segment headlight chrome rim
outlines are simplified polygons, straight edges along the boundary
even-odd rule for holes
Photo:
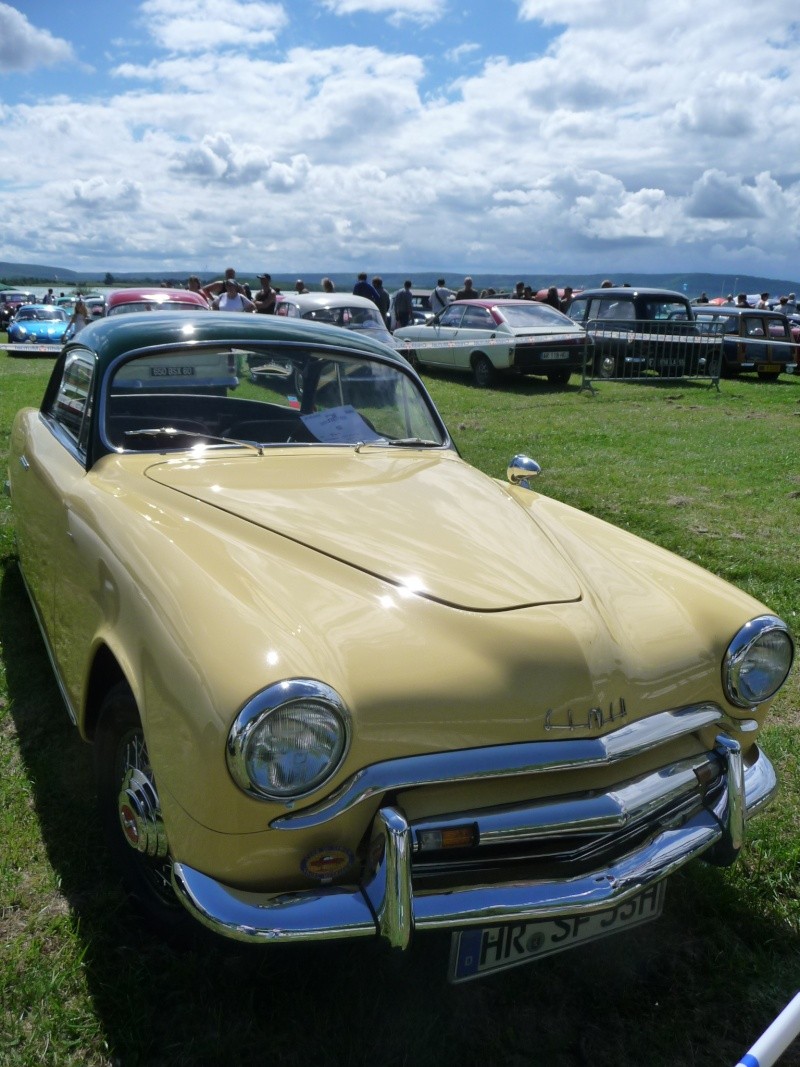
[[[295,678],[275,683],[258,693],[247,702],[236,717],[229,733],[226,748],[226,759],[229,771],[237,785],[246,793],[258,799],[288,804],[315,793],[335,775],[345,758],[349,749],[351,736],[351,721],[349,712],[343,700],[332,687],[315,679]],[[339,742],[332,748],[330,758],[302,787],[282,790],[268,788],[254,780],[250,770],[251,745],[259,729],[271,717],[297,709],[304,705],[318,705],[318,711],[328,715],[335,721]]]
[[[794,642],[787,626],[781,619],[773,615],[764,615],[751,620],[743,626],[731,641],[726,651],[722,666],[722,676],[723,686],[727,699],[737,707],[751,709],[775,696],[790,674],[794,657]],[[755,647],[767,636],[779,633],[785,637],[788,654],[785,671],[772,687],[757,695],[747,690],[747,685],[742,670]]]

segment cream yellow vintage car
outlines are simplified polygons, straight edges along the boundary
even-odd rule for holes
[[[741,846],[747,822],[773,795],[776,775],[756,741],[770,702],[790,671],[794,645],[785,625],[759,602],[685,561],[531,489],[536,462],[517,455],[505,481],[491,479],[462,461],[415,371],[389,347],[332,326],[270,316],[156,312],[93,322],[64,347],[39,409],[21,410],[12,429],[9,474],[21,569],[70,715],[95,750],[101,818],[129,891],[150,916],[172,930],[192,917],[223,936],[249,942],[376,937],[403,949],[423,930],[452,930],[451,979],[461,981],[629,927],[659,914],[666,876],[697,856],[729,864]]]

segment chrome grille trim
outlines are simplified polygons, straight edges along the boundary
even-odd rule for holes
[[[178,898],[200,922],[223,936],[246,942],[304,941],[377,936],[398,949],[408,945],[414,929],[432,929],[588,913],[619,903],[671,874],[697,856],[733,843],[740,837],[744,822],[770,802],[777,786],[774,769],[765,754],[756,748],[753,762],[738,764],[741,753],[718,738],[719,754],[726,768],[726,788],[721,789],[711,808],[703,808],[681,827],[662,827],[653,839],[581,876],[558,881],[537,878],[434,893],[415,893],[411,879],[408,825],[401,811],[387,806],[378,813],[374,825],[373,866],[360,886],[331,886],[281,894],[247,891],[230,887],[182,863],[174,862],[171,875]],[[732,846],[726,862],[736,857]]]
[[[415,861],[426,853],[418,845],[420,833],[471,823],[478,827],[478,843],[472,851],[478,857],[483,850],[524,842],[592,835],[606,836],[645,822],[658,812],[685,801],[701,801],[703,792],[694,769],[712,764],[710,759],[695,758],[680,761],[670,766],[632,780],[620,783],[599,794],[574,795],[537,802],[460,812],[443,817],[414,821],[410,825],[414,847],[413,857]],[[713,787],[721,780],[721,769],[715,760]]]
[[[724,716],[720,706],[709,702],[659,713],[628,724],[603,736],[573,738],[484,747],[421,755],[382,762],[360,769],[328,797],[316,805],[276,817],[270,824],[272,829],[290,830],[320,827],[357,805],[390,792],[442,784],[453,784],[607,766],[647,752],[660,745],[688,735],[722,720]]]

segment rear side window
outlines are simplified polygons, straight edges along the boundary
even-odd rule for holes
[[[631,321],[636,318],[634,306],[632,301],[618,298],[611,299],[597,298],[591,301],[589,312],[589,319],[604,319]]]
[[[94,362],[89,353],[77,351],[68,355],[65,361],[63,373],[51,409],[51,415],[55,420],[78,445],[84,452],[87,446],[89,425],[91,414],[91,391],[94,369]]]

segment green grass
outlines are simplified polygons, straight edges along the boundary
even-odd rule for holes
[[[776,803],[749,827],[748,849],[734,868],[720,871],[698,863],[671,880],[661,922],[480,982],[452,988],[445,981],[448,941],[445,935],[421,936],[400,960],[376,946],[344,943],[250,951],[216,948],[176,953],[140,929],[107,866],[93,812],[91,756],[68,722],[14,563],[12,517],[4,499],[0,505],[0,835],[0,1065],[251,1065],[513,1065],[654,1067],[733,1064],[800,986],[798,671],[776,704],[764,742],[782,777],[782,791]],[[703,384],[602,385],[595,396],[527,381],[481,392],[462,379],[438,374],[426,379],[464,457],[499,478],[516,451],[531,454],[544,467],[537,488],[675,550],[751,591],[800,630],[800,376],[773,384],[745,381],[723,382],[719,393]],[[10,423],[19,406],[38,403],[51,362],[0,356],[0,459],[4,468]],[[800,1065],[800,1050],[780,1062]]]

